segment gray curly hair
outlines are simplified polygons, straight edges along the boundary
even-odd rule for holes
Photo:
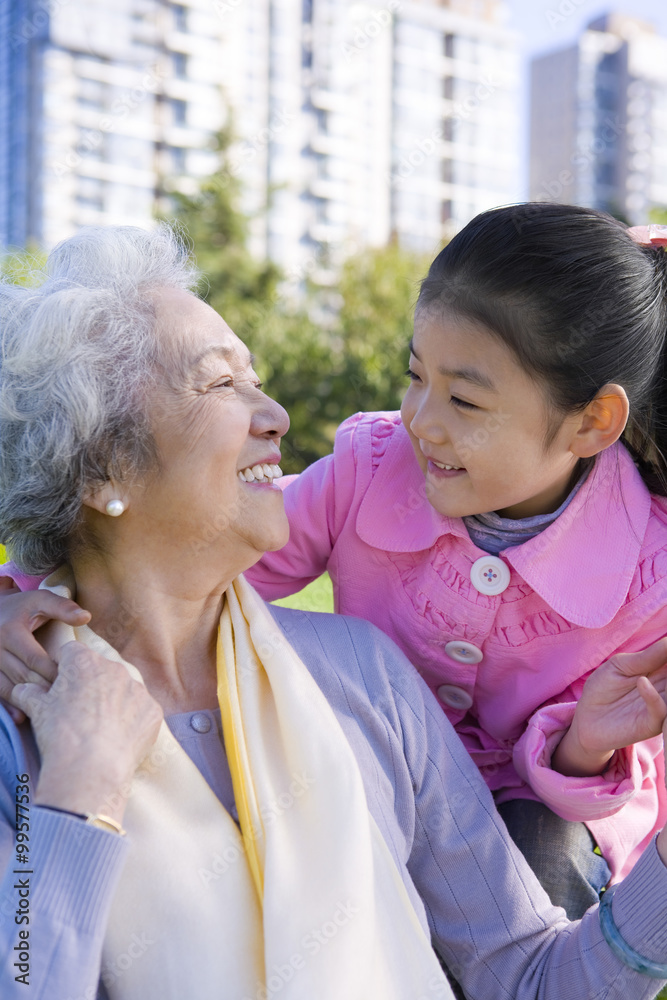
[[[80,523],[83,495],[113,478],[122,483],[145,473],[157,460],[145,406],[160,355],[155,329],[155,313],[147,292],[160,287],[194,290],[200,280],[185,240],[164,223],[150,232],[134,227],[90,227],[58,245],[48,257],[45,280],[36,288],[24,288],[0,280],[0,538],[22,571],[41,574],[66,561],[71,537]]]

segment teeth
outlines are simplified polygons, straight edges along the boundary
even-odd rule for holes
[[[461,467],[457,467],[440,463],[434,461],[433,464],[439,468],[448,471],[460,471]]]
[[[260,464],[240,470],[237,474],[239,479],[243,482],[271,482],[275,479],[282,477],[283,473],[279,466],[275,464],[264,463],[266,464]]]

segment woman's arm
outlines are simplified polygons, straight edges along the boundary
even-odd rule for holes
[[[25,866],[16,862],[14,843],[14,817],[2,812],[2,836],[0,846],[0,897],[2,908],[0,923],[0,994],[4,1000],[18,1000],[27,996],[34,1000],[52,1000],[56,997],[96,997],[100,977],[102,944],[113,895],[125,861],[128,845],[125,838],[86,824],[82,820],[31,805],[29,814],[30,864]],[[3,793],[13,801],[16,775],[2,772]],[[19,893],[27,881],[28,923],[19,923],[27,914],[15,912],[20,904]],[[28,940],[28,961],[22,963],[20,949]]]
[[[581,922],[568,924],[563,911],[553,906],[501,822],[487,786],[421,679],[411,676],[410,683],[402,682],[396,696],[407,750],[406,757],[415,790],[416,822],[409,869],[425,905],[436,946],[470,998],[541,1000],[628,1000],[649,1000],[657,991],[661,983],[632,971],[615,958],[602,936],[596,907],[587,913]],[[667,855],[662,834],[658,849],[653,842],[629,877],[619,886],[612,904],[618,927],[629,944],[649,959],[667,963]]]
[[[98,828],[69,813],[105,815],[121,823],[133,773],[156,738],[163,713],[144,687],[131,679],[124,668],[75,643],[69,643],[58,653],[58,675],[49,690],[35,684],[22,684],[12,692],[13,702],[30,716],[35,739],[25,726],[19,732],[2,713],[0,766],[1,810],[0,862],[2,866],[2,918],[0,922],[0,993],[3,997],[28,996],[47,1000],[57,996],[95,997],[100,973],[101,946],[113,892],[124,862],[127,844],[117,833]],[[15,843],[15,795],[19,787],[29,798],[29,839],[16,838],[28,846],[29,865],[18,860],[21,852]],[[30,992],[17,979],[13,953],[25,943],[18,932],[29,929]],[[17,924],[20,895],[29,889],[30,924]]]

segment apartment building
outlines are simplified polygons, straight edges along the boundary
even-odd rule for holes
[[[115,0],[4,0],[0,39],[0,245],[21,245],[30,240],[49,246],[87,223],[149,225],[157,208],[167,208],[171,189],[190,191],[217,165],[210,141],[231,113],[238,138],[227,168],[242,181],[255,253],[273,258],[297,279],[309,273],[325,282],[343,256],[365,245],[380,245],[392,238],[427,253],[481,210],[518,199],[518,54],[516,37],[504,26],[504,5],[496,0],[188,0]]]
[[[203,177],[215,168],[216,159],[208,145],[225,118],[218,19],[209,5],[164,4],[156,0],[58,0],[5,0],[2,46],[7,59],[0,62],[0,186],[0,242],[14,246],[33,241],[49,246],[87,224],[150,224],[165,194],[167,179],[178,176]]]
[[[633,224],[645,223],[652,208],[667,205],[667,39],[658,35],[650,24],[622,15],[608,15],[592,22],[574,45],[535,60],[532,69],[531,156],[531,196],[537,199],[576,203],[621,215]]]

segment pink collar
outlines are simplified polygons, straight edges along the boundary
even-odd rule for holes
[[[418,464],[408,434],[400,422],[391,437],[385,453],[360,505],[356,522],[356,532],[362,540],[373,547],[390,552],[409,552],[430,549],[443,534],[453,534],[470,539],[462,520],[442,516],[435,511],[426,498],[424,476]]]
[[[637,567],[650,513],[651,497],[627,449],[619,443],[599,454],[591,474],[561,516],[539,535],[522,545],[505,550],[503,556],[533,589],[559,614],[572,623],[589,628],[603,628],[614,618],[624,603]]]
[[[625,600],[635,572],[648,521],[651,498],[627,450],[618,443],[600,454],[590,475],[561,516],[539,535],[524,544],[503,550],[502,556],[546,603],[566,620],[587,628],[603,628],[615,617]],[[425,482],[404,427],[398,425],[359,508],[356,523],[357,535],[370,546],[389,552],[410,552],[430,549],[440,537],[449,534],[463,538],[469,545],[473,559],[479,551],[470,539],[461,519],[441,516],[429,505],[425,492]]]

